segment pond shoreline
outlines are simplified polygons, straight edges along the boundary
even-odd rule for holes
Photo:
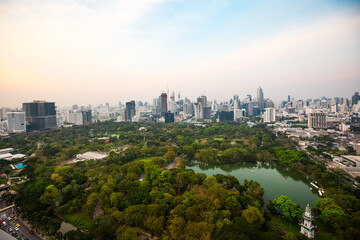
[[[241,185],[245,179],[257,181],[264,189],[264,204],[267,205],[268,201],[283,195],[290,197],[294,202],[298,204],[304,209],[308,203],[313,207],[315,201],[320,198],[317,191],[311,189],[311,181],[309,177],[293,169],[284,166],[279,163],[259,162],[243,162],[220,164],[211,164],[192,161],[188,161],[185,168],[194,170],[197,173],[205,173],[208,177],[217,174],[232,175],[238,179]]]

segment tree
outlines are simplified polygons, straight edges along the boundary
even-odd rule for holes
[[[170,225],[169,223],[168,229],[172,238],[177,239],[181,238],[182,235],[184,231],[186,224],[185,220],[182,217],[176,216],[174,218],[169,220]]]
[[[164,216],[157,217],[153,216],[146,219],[145,218],[144,224],[145,228],[149,229],[152,233],[158,236],[162,236],[161,235],[164,229],[166,224],[166,220]]]
[[[167,162],[169,163],[174,161],[176,155],[174,151],[170,150],[169,151],[165,153],[163,157],[166,161]]]
[[[48,185],[50,186],[46,187],[44,194],[42,195],[40,199],[41,203],[49,205],[59,205],[62,199],[62,196],[58,189],[53,185]]]
[[[262,201],[262,198],[264,194],[264,190],[258,182],[251,180],[249,182],[246,180],[245,179],[244,184],[247,188],[247,194],[251,197],[253,201],[257,200]]]
[[[134,205],[130,206],[124,211],[125,213],[125,221],[126,225],[133,227],[134,226],[142,226],[143,220],[146,213],[146,206],[141,204],[142,205]]]
[[[195,222],[189,221],[187,224],[185,231],[185,235],[187,239],[193,239],[206,240],[210,240],[211,238],[212,233],[215,227],[215,225],[214,224],[210,224],[206,222]]]
[[[286,219],[290,221],[297,220],[302,216],[302,211],[300,207],[294,203],[293,203],[289,197],[282,195],[279,198],[275,199],[274,200],[275,208],[280,209],[282,212],[282,216]]]
[[[258,208],[252,206],[248,206],[248,208],[243,211],[242,215],[247,222],[251,224],[256,223],[264,224],[265,220],[263,216],[263,215]]]

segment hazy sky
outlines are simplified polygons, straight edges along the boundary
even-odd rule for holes
[[[168,89],[193,99],[202,94],[207,95],[209,100],[216,99],[223,101],[230,99],[233,94],[238,94],[242,99],[247,94],[255,95],[258,86],[262,86],[265,96],[277,101],[287,98],[288,93],[296,98],[349,96],[360,89],[360,1],[303,0],[299,1],[269,1],[153,0],[32,0],[0,0],[0,106],[20,107],[23,101],[42,100],[54,101],[59,105],[83,105],[109,102],[113,105],[132,99],[150,101]]]

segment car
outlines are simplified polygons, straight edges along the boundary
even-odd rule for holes
[[[10,231],[8,232],[12,232],[14,230],[10,227],[8,230]]]
[[[4,220],[3,225],[4,226],[8,225],[7,224]]]
[[[18,223],[17,222],[16,227],[20,227],[20,224]]]
[[[6,218],[10,221],[11,219],[11,217]]]
[[[0,223],[1,223],[5,220],[0,219]]]
[[[29,229],[29,233],[32,234],[34,234],[34,231],[31,229]]]
[[[18,220],[18,218],[17,217],[13,217],[14,220]]]
[[[18,231],[19,231],[19,227],[15,227],[15,230]]]
[[[15,237],[17,237],[18,236],[16,232],[15,231],[12,235]]]

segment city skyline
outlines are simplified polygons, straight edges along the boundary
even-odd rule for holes
[[[21,103],[39,99],[56,102],[58,106],[85,105],[109,102],[114,105],[119,101],[138,100],[151,102],[160,92],[173,91],[194,100],[203,93],[210,100],[228,101],[235,93],[243,98],[248,94],[256,97],[256,90],[260,85],[264,90],[264,97],[277,102],[287,99],[287,95],[300,99],[328,97],[350,97],[360,86],[360,5],[350,1],[312,1],[297,3],[282,1],[275,3],[260,1],[253,2],[235,1],[108,1],[104,3],[96,0],[71,2],[65,1],[0,1],[0,79],[1,85],[0,106],[21,107]]]

